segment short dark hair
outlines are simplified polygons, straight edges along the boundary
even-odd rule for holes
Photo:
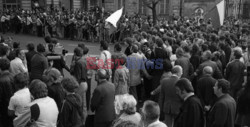
[[[88,47],[84,47],[83,54],[85,55],[89,52],[89,48]]]
[[[230,89],[230,82],[224,79],[219,79],[217,82],[217,84],[218,88],[222,88],[222,93],[229,93]]]
[[[18,73],[18,74],[14,76],[14,78],[15,88],[18,89],[16,90],[21,89],[25,87],[28,86],[29,82],[29,78],[27,73]]]
[[[33,43],[29,43],[28,45],[27,43],[27,49],[30,51],[34,51],[35,47]]]
[[[6,58],[1,58],[0,61],[0,68],[2,71],[9,70],[10,66],[10,61]]]
[[[85,48],[85,44],[84,43],[80,43],[79,45],[78,43],[78,47],[82,48],[83,50]]]
[[[134,44],[132,46],[132,51],[133,53],[137,53],[139,50],[139,49],[138,45]]]
[[[182,78],[176,82],[175,86],[178,87],[182,92],[184,90],[189,93],[191,92],[195,92],[194,91],[193,87],[190,81],[186,78]]]
[[[45,53],[45,46],[44,45],[40,43],[40,44],[37,45],[37,52],[43,53],[44,51]]]
[[[44,40],[45,40],[46,43],[51,43],[51,37],[49,36],[45,36]]]
[[[116,51],[121,51],[122,49],[121,45],[118,43],[114,45],[114,49],[118,50]]]
[[[6,46],[1,44],[0,47],[0,56],[8,55],[7,54],[7,53],[9,49],[10,48]]]
[[[173,67],[170,60],[166,59],[164,60],[163,61],[163,68],[165,72],[171,72],[171,71]]]
[[[64,79],[61,81],[61,83],[64,89],[68,91],[69,92],[74,92],[77,87],[78,89],[79,85],[79,84],[74,77],[71,76],[69,77],[62,78]]]
[[[100,45],[104,50],[108,50],[108,46],[109,46],[107,42],[102,40],[101,42],[100,40]]]
[[[15,49],[20,47],[20,42],[14,42],[13,45],[14,50]]]
[[[48,95],[48,91],[47,87],[45,83],[38,79],[33,80],[30,84],[29,88],[31,95],[35,98],[33,99],[37,99],[45,97]]]
[[[20,50],[19,48],[15,50],[15,57],[19,57],[18,56],[21,52],[21,48]]]
[[[158,104],[158,103],[155,102],[150,100],[146,100],[148,101],[145,101],[143,106],[144,114],[146,118],[147,119],[151,120],[155,120],[159,119],[160,115],[160,108]]]
[[[76,47],[74,50],[74,54],[77,56],[83,56],[83,49],[79,47]]]

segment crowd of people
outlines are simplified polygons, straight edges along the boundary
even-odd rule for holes
[[[84,43],[80,43],[74,50],[74,54],[70,66],[66,64],[63,54],[55,52],[58,45],[58,40],[54,38],[56,34],[49,34],[53,37],[45,36],[45,43],[35,46],[32,42],[27,45],[28,53],[23,50],[18,42],[13,42],[9,39],[1,38],[0,51],[0,126],[7,127],[29,127],[33,126],[42,127],[80,127],[93,125],[95,127],[134,127],[138,126],[145,127],[236,127],[250,126],[250,84],[247,75],[249,67],[250,23],[240,22],[236,20],[226,20],[223,26],[219,28],[214,28],[211,21],[188,19],[183,18],[170,21],[159,22],[155,25],[150,25],[151,20],[145,20],[145,24],[132,27],[130,34],[120,39],[128,45],[124,52],[120,43],[114,44],[114,53],[110,53],[109,42],[100,38],[100,47],[101,53],[99,58],[88,56],[89,49]],[[95,114],[93,124],[88,121],[90,109]],[[97,84],[92,95],[91,91],[92,87],[91,81],[94,76]],[[70,76],[64,76],[63,69],[70,71]],[[9,25],[2,23],[2,29]],[[23,27],[23,30],[32,28],[34,27]],[[37,14],[36,21],[41,20]],[[126,19],[129,23],[134,19]],[[75,29],[71,25],[68,29]],[[20,16],[16,14],[18,21]],[[27,14],[27,19],[31,15]]]
[[[82,40],[87,41],[91,41],[91,42],[103,40],[112,40],[113,44],[115,41],[121,41],[125,38],[130,35],[132,31],[137,31],[142,24],[152,24],[152,21],[148,22],[137,15],[131,17],[124,15],[118,23],[118,27],[115,34],[111,36],[108,33],[108,29],[105,25],[105,19],[111,14],[102,12],[102,11],[99,7],[95,7],[90,11],[81,11],[79,10],[71,11],[63,9],[61,10],[56,9],[48,11],[40,10],[26,11],[28,10],[16,9],[4,10],[1,14],[0,31],[4,33],[9,32],[18,34],[20,33],[34,35],[41,37],[48,36],[48,35],[57,38],[64,39],[68,39],[82,41]]]

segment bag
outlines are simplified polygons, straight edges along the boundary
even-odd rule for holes
[[[40,110],[38,105],[36,104],[35,104],[30,107],[30,111],[31,117],[29,121],[26,125],[25,127],[38,127],[37,122],[36,124],[36,120],[38,120],[40,114]]]

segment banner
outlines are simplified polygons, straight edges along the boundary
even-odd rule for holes
[[[225,1],[223,0],[220,2],[212,9],[205,15],[205,18],[206,20],[211,19],[212,23],[214,28],[218,28],[223,25],[225,17]]]

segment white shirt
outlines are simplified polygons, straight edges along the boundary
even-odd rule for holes
[[[10,99],[10,100],[9,104],[8,109],[11,110],[15,111],[15,115],[18,116],[14,119],[16,119],[22,114],[25,112],[25,107],[29,105],[28,104],[32,101],[31,100],[30,92],[28,88],[24,88],[20,90],[19,90],[16,92],[14,94]]]
[[[190,97],[194,95],[194,93],[190,93],[184,98],[184,102],[185,101]]]
[[[148,125],[148,127],[167,127],[167,125],[162,122],[161,122],[159,120],[155,121],[155,122]]]
[[[16,57],[15,59],[10,62],[10,66],[11,72],[12,73],[15,75],[15,74],[28,72],[27,65],[24,65],[22,61],[19,57]]]
[[[111,53],[107,50],[105,50],[101,52],[100,57],[98,63],[98,64],[99,67],[103,67],[105,62],[108,60],[110,61],[107,63],[110,63],[109,67],[110,66],[111,68]],[[104,62],[103,63],[103,65],[102,65],[100,61]],[[105,54],[106,54],[106,55],[105,56]]]
[[[7,17],[3,16],[1,18],[1,22],[5,22],[6,18]]]
[[[40,127],[56,127],[57,122],[58,114],[59,113],[58,108],[54,100],[55,99],[53,99],[49,97],[43,97],[45,98],[41,98],[37,99],[30,103],[30,105],[37,104],[39,108],[40,112],[40,114],[36,122],[36,124]]]

